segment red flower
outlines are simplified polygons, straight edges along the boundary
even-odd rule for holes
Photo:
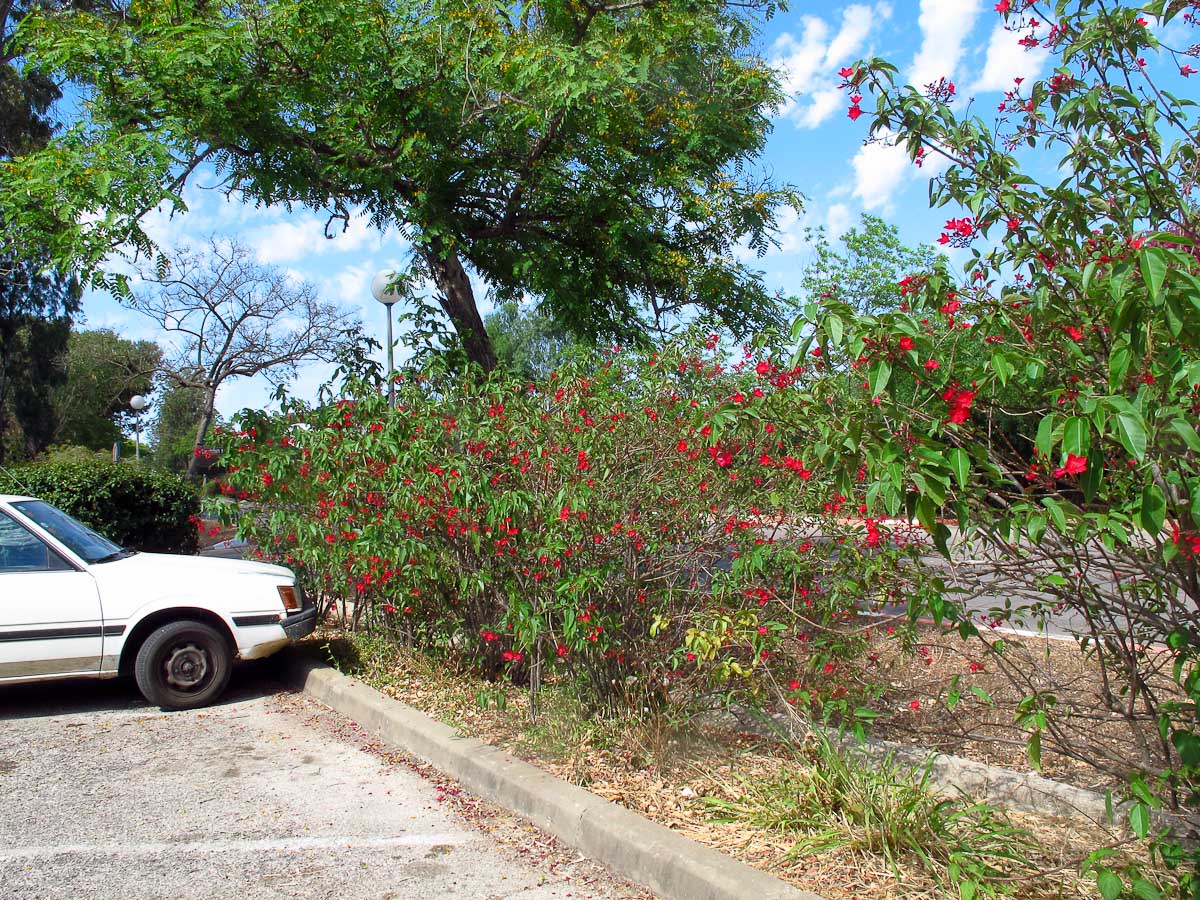
[[[851,68],[847,67],[843,67],[838,71],[839,76],[845,79],[851,77],[855,74],[855,70]]]
[[[1078,456],[1068,453],[1066,464],[1062,467],[1058,468],[1054,471],[1054,477],[1060,478],[1070,475],[1076,475],[1084,473],[1087,468],[1087,458],[1084,456]]]
[[[770,364],[765,361],[760,361],[756,366],[756,373],[759,375],[765,375],[769,373],[770,369]]]
[[[905,336],[900,339],[899,344],[900,351],[906,352],[911,351],[914,347],[914,343],[911,337]]]
[[[920,707],[920,700],[914,700],[910,702],[909,707],[912,710],[918,710]],[[1004,0],[1005,4],[1008,0]]]
[[[861,108],[857,105],[853,105],[849,107],[847,115],[853,121],[858,119],[862,114]]]
[[[931,359],[926,362],[924,367],[929,371],[934,371],[938,369],[940,364],[937,360]]]
[[[1180,67],[1180,74],[1185,77],[1195,74],[1198,70],[1187,64]]]
[[[1079,328],[1072,326],[1064,326],[1065,333],[1074,341],[1080,341],[1083,337],[1083,333]]]
[[[788,684],[789,690],[795,691],[798,690],[800,686],[800,682],[797,680],[793,680]]]
[[[951,386],[942,396],[950,405],[950,414],[947,421],[951,423],[962,423],[968,420],[973,401],[977,392],[973,391],[961,391]]]

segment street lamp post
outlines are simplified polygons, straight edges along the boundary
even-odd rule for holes
[[[387,308],[387,356],[388,400],[389,408],[394,407],[395,385],[393,376],[394,366],[392,307],[400,298],[395,289],[390,286],[396,276],[394,272],[388,271],[381,271],[374,276],[371,285],[371,290],[375,299]]]
[[[149,400],[145,397],[141,395],[134,395],[130,400],[130,407],[134,410],[135,416],[135,462],[140,464],[140,423],[142,411],[149,406]]]

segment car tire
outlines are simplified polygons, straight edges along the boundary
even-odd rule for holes
[[[186,710],[205,706],[215,701],[227,686],[232,670],[232,656],[227,640],[216,629],[202,622],[182,620],[165,624],[150,634],[139,649],[135,660],[134,673],[139,690],[147,701],[165,710]]]

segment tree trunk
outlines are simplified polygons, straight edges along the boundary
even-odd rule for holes
[[[451,320],[462,342],[469,360],[489,372],[496,368],[498,361],[478,310],[469,278],[456,251],[447,248],[443,240],[434,238],[425,253],[425,258],[430,267],[439,292],[439,301],[443,309]]]
[[[215,412],[215,388],[205,386],[205,412],[197,428],[192,457],[188,462],[187,477],[193,479],[197,477],[200,463],[199,452],[213,420]]]

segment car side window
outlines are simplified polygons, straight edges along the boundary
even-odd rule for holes
[[[42,540],[4,512],[0,512],[0,574],[9,573],[71,570],[72,566]]]

